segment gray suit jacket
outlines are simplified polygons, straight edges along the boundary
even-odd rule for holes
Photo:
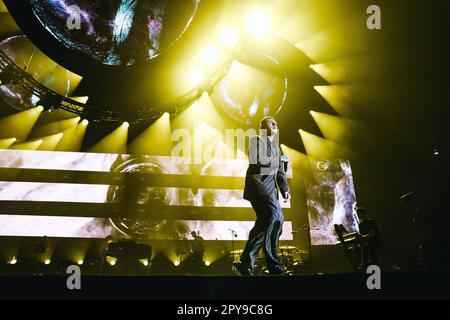
[[[282,153],[280,147],[269,141],[267,137],[259,136],[255,136],[250,140],[249,153],[249,167],[246,174],[244,194],[244,199],[251,201],[256,200],[260,197],[277,195],[278,197],[277,186],[283,194],[290,191],[287,181],[286,174],[284,170],[284,166],[281,160]]]

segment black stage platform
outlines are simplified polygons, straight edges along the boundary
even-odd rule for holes
[[[381,273],[381,290],[369,290],[366,283],[369,275],[361,274],[310,275],[300,276],[235,277],[169,276],[133,277],[82,277],[81,282],[81,290],[69,290],[66,285],[67,277],[38,276],[34,277],[0,277],[0,299],[138,299],[192,301],[197,300],[208,300],[271,301],[311,299],[450,299],[450,274],[444,271],[440,272],[419,272],[410,272]]]

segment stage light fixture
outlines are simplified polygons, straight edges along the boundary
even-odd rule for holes
[[[210,266],[211,262],[209,261],[204,261],[205,266]]]
[[[51,111],[59,109],[62,101],[60,97],[53,94],[50,94],[43,97],[38,101],[37,105],[42,107],[44,111],[45,110],[48,111],[52,112]]]
[[[84,119],[81,123],[82,125],[87,126],[89,125],[89,121],[86,119]]]
[[[107,256],[106,259],[107,263],[112,266],[115,266],[117,262],[117,258],[111,257],[112,256]]]
[[[180,264],[180,261],[175,261],[174,264],[177,268]]]
[[[50,259],[46,259],[44,263],[46,264],[44,265],[48,265],[52,262],[51,261]]]
[[[148,259],[144,259],[140,260],[140,261],[143,265],[147,267],[148,265],[149,267],[149,263]]]
[[[78,260],[77,263],[79,265],[83,265],[84,261],[82,260]]]
[[[128,128],[129,128],[130,124],[128,122],[124,122],[122,125],[123,127]]]
[[[22,76],[21,75],[17,68],[16,68],[12,65],[7,65],[0,73],[0,85],[3,86],[3,85],[16,84],[20,82]]]
[[[8,263],[8,264],[13,265],[17,264],[18,261],[17,261],[16,257],[13,257]]]

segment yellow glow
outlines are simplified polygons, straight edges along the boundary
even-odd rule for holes
[[[339,158],[341,157],[346,158],[350,156],[350,150],[346,147],[342,145],[325,139],[302,130],[299,130],[304,145],[308,156],[316,159],[327,158]]]
[[[215,107],[209,96],[203,95],[201,99],[195,102],[189,107],[184,110],[173,119],[172,124],[173,130],[176,129],[181,128],[189,130],[193,134],[198,123],[203,122],[209,125],[210,127],[218,129],[225,132],[225,125],[223,117],[220,114]]]
[[[190,71],[189,79],[192,84],[196,85],[196,86],[200,84],[204,81],[205,77],[202,71],[197,69]]]
[[[226,46],[235,46],[238,42],[239,37],[237,31],[231,28],[223,28],[220,32],[219,39],[221,44],[225,45]]]
[[[84,261],[85,260],[78,260],[77,263],[79,265],[83,265]]]
[[[76,101],[80,103],[85,104],[88,102],[89,98],[88,96],[81,96],[79,97],[70,97],[70,99]]]
[[[1,13],[5,13],[9,11],[7,9],[6,7],[3,2],[4,1],[0,1],[0,11]]]
[[[33,108],[28,110],[20,112],[10,116],[0,119],[0,139],[5,139],[15,137],[20,140],[27,139],[34,126],[42,112],[41,108]]]
[[[14,257],[8,262],[10,265],[14,265],[17,264],[18,260],[17,261],[16,257]]]
[[[127,152],[128,127],[124,124],[123,124],[113,132],[104,138],[88,150],[89,152],[98,153],[104,153],[123,154]]]
[[[321,94],[323,98],[327,101],[334,110],[341,115],[352,115],[352,108],[351,108],[354,103],[356,91],[349,85],[331,85],[329,86],[315,86],[314,88],[317,92]]]
[[[68,129],[63,132],[63,136],[56,148],[55,151],[77,152],[81,151],[81,148],[86,131],[87,128],[81,121],[78,125]]]
[[[322,113],[311,111],[311,114],[324,136],[326,138],[333,141],[341,143],[348,143],[352,138],[353,140],[355,134],[362,134],[365,130],[362,125],[353,120],[337,116],[330,115]]]
[[[75,118],[67,119],[65,120],[48,123],[41,125],[38,124],[35,126],[30,134],[30,138],[46,137],[49,136],[54,135],[68,129],[77,125],[81,118],[77,117]]]
[[[129,153],[139,155],[151,155],[170,156],[172,151],[171,128],[170,118],[168,113],[164,113],[163,116],[154,123],[146,130],[132,141],[132,142],[129,146]]]
[[[43,142],[43,140],[35,140],[37,141],[26,142],[15,144],[10,147],[10,149],[17,150],[31,150],[35,151],[39,149]]]
[[[219,54],[218,49],[211,45],[208,45],[200,52],[199,57],[200,61],[208,65],[216,65],[219,59]]]
[[[293,169],[294,168],[298,168],[302,166],[303,164],[307,164],[308,162],[308,156],[302,153],[283,144],[281,147],[284,154],[288,156],[292,164]]]
[[[124,122],[122,125],[123,127],[128,128],[129,128],[130,124],[128,122]]]
[[[248,17],[246,22],[247,30],[251,35],[259,39],[267,35],[271,28],[271,24],[272,24],[270,16],[267,10],[262,9],[258,9],[249,13]]]
[[[173,262],[176,267],[180,265],[180,261],[176,260],[178,261],[175,261]]]
[[[44,263],[47,265],[48,265],[52,262],[51,261],[50,259],[46,259]]]
[[[313,70],[329,83],[331,84],[336,83],[340,83],[344,82],[347,78],[347,74],[345,70],[342,66],[341,64],[337,63],[329,62],[331,63],[326,63],[311,65],[311,69]]]
[[[38,150],[43,151],[55,151],[57,147],[64,135],[63,133],[59,133],[51,136],[46,137],[42,137],[41,140],[43,141]]]
[[[148,265],[149,267],[149,263],[148,259],[144,259],[140,260],[140,261],[143,265],[147,267]]]
[[[115,266],[117,262],[117,259],[113,257],[107,256],[106,259],[107,263],[112,266]]]
[[[209,261],[204,261],[205,266],[210,266],[211,264],[211,262]]]
[[[10,139],[1,139],[0,142],[0,149],[7,149],[18,140],[16,138],[12,138]]]

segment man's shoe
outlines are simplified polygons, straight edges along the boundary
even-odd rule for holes
[[[285,268],[281,266],[277,266],[274,268],[269,270],[269,273],[272,275],[287,275],[287,272]]]
[[[233,265],[235,269],[240,274],[238,275],[245,276],[253,276],[253,272],[252,269],[239,262],[234,262]]]

